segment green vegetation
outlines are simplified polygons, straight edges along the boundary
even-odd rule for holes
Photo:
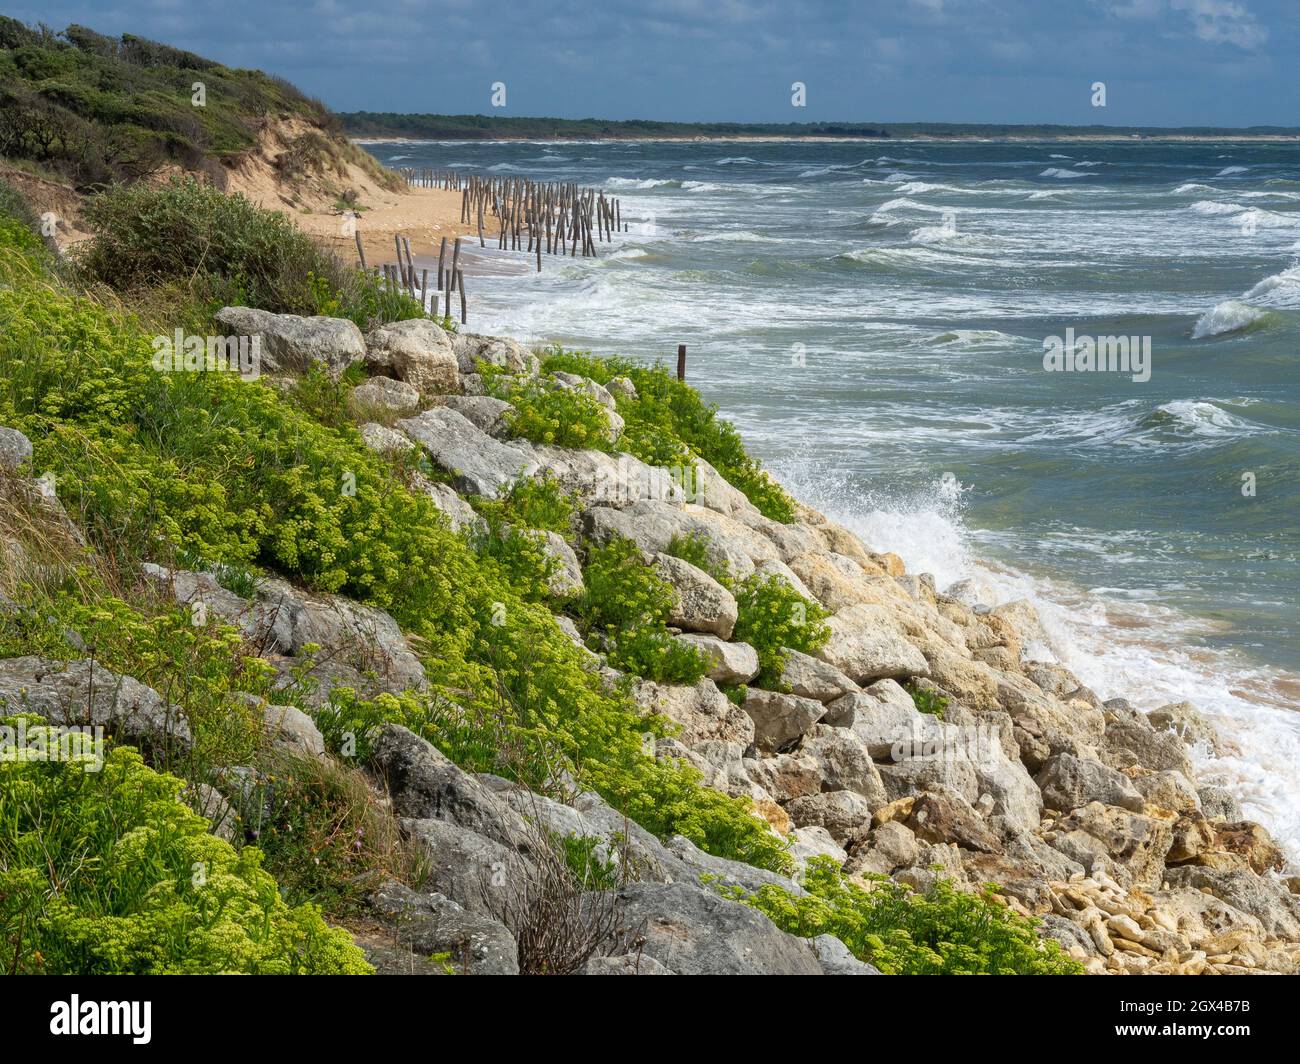
[[[187,301],[201,303],[211,312],[225,305],[248,305],[279,313],[349,317],[363,329],[387,321],[424,316],[418,300],[382,286],[373,276],[347,266],[312,241],[281,213],[263,210],[238,194],[229,196],[188,176],[159,187],[141,184],[116,186],[88,202],[84,215],[96,234],[78,260],[87,278],[129,295],[165,286],[180,286]]]
[[[937,691],[929,687],[924,687],[914,683],[906,686],[918,711],[942,719],[949,703],[949,699]]]
[[[822,856],[812,859],[802,884],[807,893],[800,898],[779,887],[765,886],[750,894],[738,887],[720,888],[728,895],[763,912],[785,931],[807,938],[830,932],[846,944],[854,955],[888,974],[1080,974],[1083,968],[1063,953],[1055,942],[1041,940],[1035,930],[1036,922],[1020,916],[993,900],[993,887],[978,894],[962,892],[942,878],[921,893],[882,877],[874,877],[869,889],[844,877],[833,861]]]
[[[519,378],[505,377],[484,366],[485,385],[488,393],[512,403],[513,409],[507,415],[507,427],[511,435],[539,444],[575,448],[607,450],[611,449],[609,416],[606,409],[593,397],[581,391],[563,386],[558,382],[540,377]]]
[[[652,568],[645,565],[638,547],[628,539],[612,538],[608,543],[590,548],[584,575],[587,590],[575,609],[589,638],[604,649],[615,666],[655,681],[693,685],[705,675],[707,664],[700,652],[673,639],[666,623],[675,605],[676,593]]]
[[[268,568],[318,590],[337,592],[388,609],[423,649],[429,678],[447,695],[388,697],[353,705],[362,719],[410,722],[458,761],[477,771],[493,770],[544,790],[564,768],[632,819],[660,835],[683,834],[711,852],[771,868],[785,867],[784,845],[748,812],[748,803],[709,791],[691,768],[647,756],[643,736],[656,727],[623,692],[609,692],[545,609],[531,604],[451,530],[430,499],[405,489],[350,426],[325,426],[265,381],[247,382],[225,373],[154,373],[148,334],[130,315],[75,296],[49,279],[37,258],[11,247],[0,260],[0,422],[26,432],[36,448],[36,467],[55,476],[63,502],[100,554],[126,573],[138,562],[182,554],[217,565]],[[135,654],[151,653],[157,667],[140,678],[161,690],[184,690],[189,659],[181,656],[168,674],[169,648],[142,631]],[[96,610],[104,599],[74,583],[66,592]],[[205,738],[202,711],[193,722],[199,747],[222,746]],[[215,706],[227,681],[220,678],[206,696]],[[241,762],[213,752],[213,766]],[[258,693],[252,675],[238,686]],[[122,671],[137,667],[123,655]]]
[[[63,761],[17,759],[0,762],[0,963],[10,973],[79,974],[360,974],[372,971],[346,932],[329,928],[312,905],[290,908],[281,898],[273,878],[260,868],[260,851],[250,846],[238,851],[208,831],[208,822],[178,801],[182,781],[149,769],[134,750],[119,748],[109,752],[100,771],[86,771],[84,757]],[[40,727],[37,718],[28,718],[28,729]]]
[[[617,411],[626,421],[620,447],[646,463],[688,470],[701,458],[710,464],[733,486],[744,493],[765,517],[786,523],[794,518],[794,504],[786,492],[762,471],[759,463],[746,452],[742,439],[733,425],[718,416],[717,407],[704,401],[698,392],[670,374],[664,366],[645,367],[622,358],[603,358],[555,349],[543,360],[543,372],[566,371],[586,376],[605,386],[616,377],[626,377],[636,386],[636,398],[616,395]]]
[[[739,609],[738,619],[733,638],[753,645],[758,654],[761,669],[756,684],[778,690],[788,649],[814,655],[829,639],[830,631],[823,621],[829,614],[822,606],[801,596],[784,580],[777,576],[764,577],[756,573],[741,582],[735,593]]]
[[[484,516],[496,515],[506,522],[533,529],[551,531],[566,537],[571,536],[575,505],[575,499],[564,490],[549,472],[540,476],[520,481],[514,485],[502,500],[475,499],[475,508]]]
[[[116,39],[75,24],[58,34],[46,27],[31,28],[11,18],[0,16],[0,156],[29,163],[86,191],[144,177],[172,164],[225,186],[222,162],[254,146],[257,130],[270,119],[293,116],[314,126],[279,160],[282,171],[319,167],[340,168],[343,160],[365,167],[375,179],[385,180],[380,166],[341,137],[339,121],[320,102],[308,98],[287,82],[259,71],[231,69],[203,57],[129,34]]]

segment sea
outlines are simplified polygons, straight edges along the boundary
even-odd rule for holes
[[[1226,785],[1300,863],[1300,146],[1293,142],[1168,142],[1132,140],[1065,142],[924,141],[400,142],[367,144],[384,164],[579,183],[618,197],[625,229],[593,259],[545,259],[540,274],[524,252],[498,253],[468,264],[469,329],[643,360],[675,362],[677,344],[687,345],[687,379],[740,428],[751,449],[793,492],[945,587],[964,579],[989,601],[1031,600],[1049,637],[1036,653],[1056,658],[1103,698],[1124,697],[1142,709],[1189,700],[1219,729],[1227,749],[1195,752],[1202,781]]]

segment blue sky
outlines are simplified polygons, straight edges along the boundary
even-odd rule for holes
[[[258,67],[284,76],[339,110],[490,113],[492,83],[506,85],[506,114],[691,120],[1036,122],[1171,125],[1300,125],[1300,0],[719,0],[438,0],[310,0],[298,4],[261,0],[117,0],[94,4],[7,3],[4,14],[61,28],[74,21],[108,33],[132,32],[199,52],[231,65]],[[807,106],[791,107],[791,83],[807,85]],[[1105,82],[1107,107],[1091,106],[1091,85]]]

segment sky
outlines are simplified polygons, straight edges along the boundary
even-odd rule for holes
[[[257,67],[283,76],[337,110],[458,113],[696,121],[923,121],[1137,125],[1300,125],[1300,0],[598,0],[306,0],[297,4],[266,0],[111,0],[99,3],[3,3],[3,14],[60,29],[73,21],[105,33],[131,32],[197,52],[232,66]],[[805,85],[805,106],[792,105],[794,82]],[[504,84],[505,107],[492,106],[496,83]],[[1105,85],[1105,107],[1094,106],[1097,82]]]

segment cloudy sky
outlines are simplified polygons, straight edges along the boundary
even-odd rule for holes
[[[108,0],[98,3],[4,3],[4,14],[60,28],[75,21],[107,33],[131,32],[193,50],[235,66],[257,67],[283,75],[339,110],[489,113],[493,82],[506,85],[506,114],[692,120],[1033,122],[1174,125],[1300,125],[1300,0],[586,0],[307,0],[298,4],[271,0]],[[807,107],[791,107],[791,84],[807,85]],[[1106,108],[1091,106],[1092,83],[1106,84]]]

